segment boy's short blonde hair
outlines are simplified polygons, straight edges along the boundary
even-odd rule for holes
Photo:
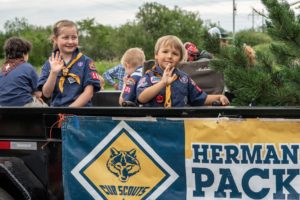
[[[173,47],[178,50],[179,50],[181,54],[180,57],[180,61],[183,61],[185,55],[185,51],[186,51],[182,42],[177,36],[171,35],[165,35],[167,36],[163,36],[158,39],[155,45],[154,53],[156,56],[158,52],[161,47],[165,46],[169,46]]]
[[[126,51],[123,55],[121,59],[121,63],[124,67],[126,62],[132,66],[138,67],[139,66],[143,66],[145,61],[145,55],[142,49],[140,48],[134,47],[136,48],[131,48]]]

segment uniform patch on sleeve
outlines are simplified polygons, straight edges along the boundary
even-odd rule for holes
[[[92,70],[96,70],[96,67],[94,62],[92,61],[90,61],[89,65],[89,69]]]
[[[202,89],[192,80],[191,81],[192,84],[198,92],[202,93]]]
[[[146,77],[142,77],[139,82],[137,87],[143,87],[147,86],[147,84]]]
[[[161,78],[154,76],[153,75],[150,79],[151,83],[156,84],[154,83],[158,83],[161,79]]]
[[[182,82],[184,84],[188,83],[188,79],[187,76],[180,76],[179,78],[180,82]]]
[[[125,84],[130,86],[135,85],[136,81],[136,80],[132,78],[129,78],[127,79]]]
[[[127,94],[131,92],[131,88],[128,86],[127,85],[124,89],[124,93],[128,93]]]
[[[99,76],[97,72],[91,72],[91,75],[92,79],[97,80],[99,80]]]

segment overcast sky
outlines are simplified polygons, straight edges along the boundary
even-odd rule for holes
[[[27,19],[29,24],[45,26],[54,24],[57,21],[63,19],[67,19],[76,21],[89,18],[95,18],[96,22],[102,24],[107,25],[118,26],[134,19],[139,7],[146,2],[152,2],[154,1],[142,0],[0,0],[0,30],[3,30],[3,26],[6,21],[14,19],[16,17],[21,18],[23,17]],[[185,10],[192,11],[198,11],[202,20],[205,21],[209,20],[212,22],[218,23],[228,31],[232,31],[233,23],[232,14],[233,0],[157,0],[156,2],[173,9],[175,5]],[[261,11],[264,8],[260,0],[235,0],[237,6],[236,25],[236,30],[247,29],[252,27],[252,17],[250,16],[253,7],[254,8]],[[258,16],[254,16],[254,26],[256,27],[262,25],[262,18]]]

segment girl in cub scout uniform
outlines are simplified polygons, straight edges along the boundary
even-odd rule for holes
[[[176,68],[177,64],[182,61],[185,54],[185,49],[181,41],[178,37],[170,35],[160,37],[156,43],[154,52],[155,54],[155,60],[156,64],[148,71],[145,74],[140,80],[137,86],[137,95],[139,103],[141,103],[145,106],[162,107],[182,107],[187,105],[194,106],[211,105],[215,101],[219,101],[224,106],[229,104],[228,99],[223,95],[208,95],[198,87],[192,79],[188,75]]]
[[[47,98],[51,97],[51,101],[50,105],[58,107],[65,106],[74,107],[91,106],[91,99],[94,92],[100,91],[100,85],[99,76],[96,70],[94,63],[91,59],[80,52],[78,48],[79,41],[78,40],[78,30],[74,22],[66,20],[61,20],[54,25],[53,30],[52,40],[54,47],[54,51],[47,62],[45,62],[42,69],[41,76],[38,83],[38,87],[42,89],[43,95]]]

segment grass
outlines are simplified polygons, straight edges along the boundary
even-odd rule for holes
[[[104,72],[110,68],[111,68],[119,64],[119,62],[113,61],[107,61],[104,60],[100,61],[96,61],[95,63],[98,73],[102,76]],[[104,90],[114,90],[113,86],[109,85],[106,81],[105,85]]]
[[[107,61],[104,60],[100,61],[96,61],[95,63],[98,73],[102,75],[104,72],[110,68],[111,68],[119,64],[119,62],[113,61]]]

